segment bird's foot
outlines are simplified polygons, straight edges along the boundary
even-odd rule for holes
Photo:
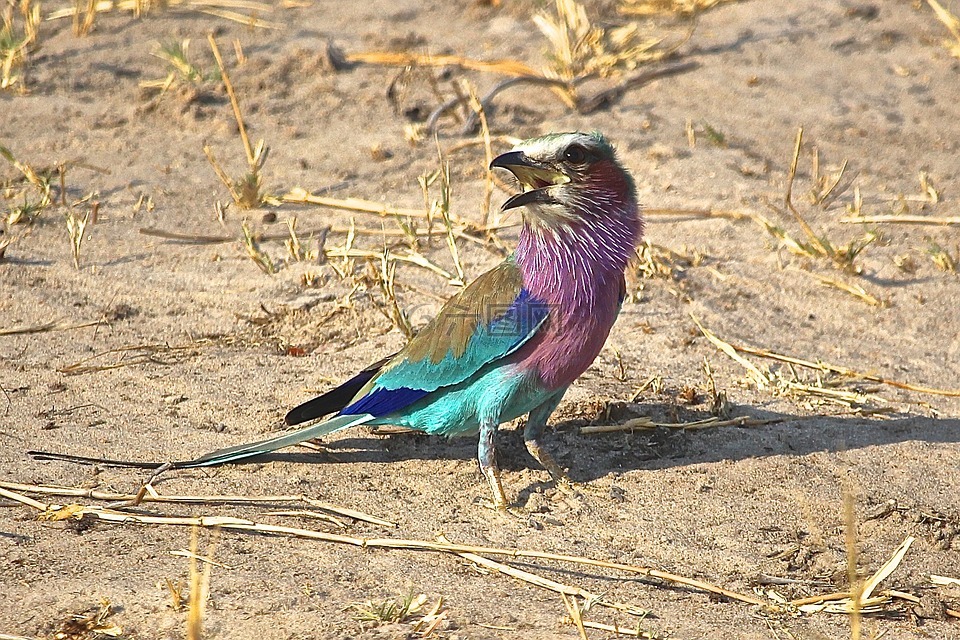
[[[475,506],[493,511],[505,515],[509,515],[519,519],[525,519],[530,515],[522,507],[505,503],[501,503],[487,498],[477,498],[474,502]]]
[[[554,487],[561,493],[570,497],[580,497],[579,487],[582,486],[575,483],[565,474],[560,477],[553,477]]]
[[[577,489],[580,485],[575,484],[566,472],[544,448],[537,438],[532,437],[526,439],[525,443],[529,452],[541,465],[549,474],[557,490],[565,495],[572,497],[580,497]]]
[[[589,503],[593,503],[598,498],[603,497],[604,493],[603,490],[590,483],[574,482],[565,476],[560,478],[554,478],[554,493],[551,499],[555,502],[561,502],[571,509],[578,510],[582,509]]]
[[[556,485],[558,490],[569,495],[581,497],[585,494],[597,497],[602,497],[608,494],[604,489],[593,484],[585,482],[574,482],[568,479],[560,481],[556,481]]]
[[[573,481],[566,472],[561,469],[556,463],[549,465],[545,465],[557,491],[569,497],[579,498],[582,497],[581,492],[586,493],[596,493],[596,490],[590,485],[586,483],[578,483]]]

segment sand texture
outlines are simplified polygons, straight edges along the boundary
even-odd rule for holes
[[[936,586],[930,575],[960,576],[960,209],[960,63],[943,43],[951,35],[925,2],[723,2],[700,16],[694,32],[676,15],[634,19],[642,34],[660,34],[673,56],[579,84],[582,112],[570,108],[547,87],[526,83],[504,89],[487,107],[493,154],[510,149],[508,137],[523,139],[551,131],[598,130],[609,136],[633,174],[647,215],[645,256],[628,274],[630,297],[600,357],[574,385],[552,420],[545,444],[578,484],[578,496],[557,491],[525,449],[518,424],[504,425],[498,443],[504,486],[518,513],[502,516],[480,505],[490,494],[476,463],[476,437],[456,440],[355,428],[324,438],[322,449],[290,448],[251,463],[168,473],[154,486],[160,495],[306,496],[394,521],[396,528],[340,516],[338,524],[276,511],[319,510],[307,504],[143,504],[132,514],[228,516],[361,538],[401,538],[542,551],[655,568],[770,602],[763,607],[620,570],[499,557],[513,566],[649,612],[639,627],[659,638],[849,639],[853,620],[847,613],[795,612],[776,601],[849,590],[849,550],[863,579],[875,573],[908,537],[916,540],[874,596],[892,588],[920,600],[888,599],[861,620],[862,636],[907,640],[960,638],[960,584]],[[44,21],[21,78],[25,92],[0,91],[0,142],[20,163],[51,172],[51,203],[30,222],[4,226],[8,246],[0,264],[0,481],[132,493],[150,475],[143,470],[33,460],[28,449],[148,461],[180,460],[275,433],[286,411],[403,346],[397,307],[417,330],[455,290],[456,267],[439,217],[417,242],[420,264],[397,260],[393,282],[397,308],[381,286],[381,255],[412,256],[408,219],[293,202],[242,209],[214,174],[204,144],[233,179],[248,170],[243,143],[206,36],[214,31],[253,145],[265,140],[262,192],[278,197],[298,187],[334,199],[356,198],[424,212],[419,178],[440,167],[433,135],[409,142],[435,108],[474,86],[481,97],[505,78],[500,69],[384,65],[350,59],[371,50],[519,61],[538,71],[548,65],[547,42],[531,18],[553,2],[315,2],[256,12],[278,28],[257,28],[176,6],[137,18],[129,12],[101,12],[86,37],[74,36],[71,17]],[[440,597],[442,617],[425,637],[454,640],[580,638],[560,595],[447,554],[371,548],[224,529],[216,536],[202,638],[422,638],[432,617],[414,629]],[[103,623],[131,639],[187,638],[189,568],[190,527],[40,519],[38,511],[6,497],[0,499],[0,634],[52,638],[68,618],[109,601],[113,610]],[[457,107],[437,120],[439,145],[450,170],[451,212],[461,266],[468,280],[497,264],[516,241],[516,214],[486,240],[483,234],[486,152]],[[362,623],[353,604],[425,593],[426,605],[403,622]],[[696,324],[721,341],[867,374],[858,378],[740,352],[756,373],[720,350]],[[0,158],[3,216],[40,196],[12,163]],[[166,91],[145,85],[173,72],[159,46],[187,39],[200,79],[175,76]],[[585,5],[596,27],[630,24],[612,1]],[[819,248],[784,203],[799,128],[804,134],[791,191],[793,207],[820,239]],[[590,623],[636,625],[638,618],[595,604],[583,616]],[[256,236],[275,273],[257,267],[241,240],[243,223]],[[665,68],[666,74],[588,102],[626,76]],[[93,203],[75,268],[66,218],[84,219]],[[639,425],[687,423],[719,415],[747,422],[691,429]],[[18,490],[46,503],[106,506],[97,498],[47,496]],[[516,184],[498,173],[488,223]],[[306,259],[294,260],[284,240],[294,217]],[[324,250],[355,255],[317,260],[318,230],[328,227]],[[634,430],[584,434],[581,429],[632,421]],[[955,225],[902,224],[904,216],[954,219]],[[954,392],[953,396],[901,388],[887,380]],[[899,216],[893,223],[844,221],[857,216]],[[142,229],[189,236],[193,241],[143,234]],[[616,637],[609,631],[585,628],[589,639]],[[177,608],[168,583],[183,588]],[[66,166],[62,193],[56,165]]]

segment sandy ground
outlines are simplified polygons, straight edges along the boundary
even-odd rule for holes
[[[539,87],[516,88],[501,94],[491,115],[492,132],[522,138],[555,130],[598,129],[616,142],[648,208],[709,208],[762,213],[802,240],[802,231],[780,208],[797,128],[806,127],[794,198],[812,226],[840,246],[875,231],[880,237],[857,258],[861,276],[838,271],[826,260],[794,255],[751,220],[650,215],[647,239],[681,254],[671,275],[632,279],[636,300],[627,305],[599,359],[567,395],[547,444],[583,489],[576,499],[555,492],[511,424],[502,431],[500,455],[508,495],[516,497],[522,516],[501,516],[475,505],[488,494],[475,462],[475,438],[455,441],[353,430],[330,437],[327,451],[287,450],[256,463],[168,474],[156,487],[162,494],[306,495],[396,521],[396,529],[353,521],[342,531],[315,520],[268,514],[277,508],[219,505],[150,507],[157,514],[230,515],[363,537],[448,538],[457,542],[573,554],[658,568],[751,594],[772,589],[787,599],[848,588],[842,490],[854,497],[859,572],[869,576],[911,535],[917,540],[884,585],[924,598],[919,606],[898,599],[864,622],[864,637],[960,639],[960,620],[946,620],[943,606],[960,609],[960,587],[934,587],[929,574],[960,576],[960,399],[861,381],[840,387],[874,396],[856,407],[744,384],[745,370],[699,334],[691,315],[723,339],[943,390],[960,387],[960,278],[936,266],[928,250],[936,243],[958,259],[957,227],[844,224],[859,191],[863,214],[957,215],[960,190],[960,63],[941,45],[946,32],[921,2],[734,2],[706,14],[679,57],[700,67],[630,91],[603,110],[579,116]],[[47,208],[32,225],[6,229],[17,238],[0,264],[1,328],[101,322],[82,328],[0,336],[0,481],[134,491],[146,477],[142,471],[33,461],[29,448],[147,460],[182,459],[274,432],[286,410],[403,345],[374,286],[355,291],[350,308],[337,307],[355,285],[328,265],[285,263],[281,240],[261,245],[281,266],[274,276],[259,271],[238,242],[194,246],[139,234],[139,228],[239,237],[243,218],[257,231],[283,234],[292,215],[303,229],[349,225],[350,213],[293,205],[247,212],[229,208],[221,227],[213,203],[230,200],[201,151],[206,141],[232,174],[245,166],[229,102],[217,84],[175,88],[160,97],[138,85],[167,75],[156,43],[189,37],[198,63],[213,68],[204,34],[215,27],[253,138],[270,144],[263,185],[272,193],[343,185],[331,194],[422,207],[417,177],[437,167],[434,144],[409,145],[403,128],[438,105],[422,69],[401,78],[396,107],[386,91],[401,70],[366,64],[332,71],[324,54],[330,41],[343,51],[406,50],[543,63],[543,40],[531,21],[532,6],[402,2],[317,3],[271,12],[278,30],[256,30],[201,14],[102,15],[89,37],[75,38],[68,19],[44,23],[28,72],[29,94],[0,94],[0,142],[36,168],[79,159],[110,173],[74,166],[66,173],[69,202],[94,192],[100,208],[74,269],[61,207]],[[578,638],[558,595],[478,568],[455,556],[356,548],[305,540],[223,532],[216,545],[204,635],[219,638],[405,638],[413,633],[410,623],[362,629],[350,604],[411,593],[443,598],[445,617],[432,638]],[[187,527],[41,522],[32,508],[0,502],[0,633],[47,638],[71,615],[109,599],[125,638],[184,638],[187,612],[174,610],[165,581],[188,583],[188,560],[169,553],[190,546]],[[537,562],[522,566],[554,579],[652,611],[640,627],[673,638],[850,638],[850,617],[840,614],[791,615],[617,573]],[[749,427],[581,435],[579,427],[647,416],[664,423],[709,417],[711,397],[704,360],[737,416],[780,421]],[[452,168],[454,214],[479,222],[484,154],[446,117],[439,138]],[[399,301],[420,326],[455,289],[427,270],[401,264],[396,275]],[[827,176],[849,161],[840,187],[827,206],[811,205],[813,147]],[[498,263],[497,252],[466,242],[459,246],[468,278]],[[819,281],[817,275],[859,285],[885,304],[878,307]],[[785,379],[817,384],[811,371],[753,358]],[[441,238],[422,248],[426,256],[450,270],[451,256]],[[597,606],[586,619],[628,625],[636,619]],[[500,78],[452,69],[485,91]],[[940,196],[937,203],[920,189],[921,170]],[[591,7],[592,15],[623,22],[609,7]],[[376,217],[355,213],[357,226],[378,229]],[[5,163],[0,178],[15,186],[20,173]],[[379,251],[380,238],[362,236],[356,245]],[[247,61],[237,66],[232,40],[240,40]],[[60,371],[80,362],[95,368],[71,375]],[[343,245],[344,234],[333,231],[326,246]],[[147,344],[178,348],[118,352]],[[516,230],[498,234],[509,248]],[[684,30],[665,21],[671,39]],[[766,575],[791,581],[770,587]]]

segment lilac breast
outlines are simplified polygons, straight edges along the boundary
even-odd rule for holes
[[[550,318],[542,331],[516,353],[515,360],[522,369],[537,371],[542,384],[551,391],[569,385],[587,369],[602,349],[619,311],[619,299],[620,287],[616,286],[599,289],[594,298],[577,305],[570,305],[570,300],[550,300],[551,312]]]
[[[552,390],[569,385],[589,367],[601,350],[618,315],[623,293],[623,273],[640,233],[640,224],[634,210],[631,215],[611,217],[587,228],[576,228],[561,232],[547,232],[524,229],[514,255],[524,279],[524,286],[532,296],[545,302],[550,308],[549,320],[543,329],[511,358],[524,370],[537,372],[543,385]]]

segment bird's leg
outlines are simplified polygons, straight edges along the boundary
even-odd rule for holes
[[[543,447],[538,438],[528,438],[527,434],[528,430],[526,428],[524,433],[526,446],[528,451],[541,465],[550,475],[553,481],[558,484],[562,483],[573,484],[567,474],[547,451]]]
[[[486,421],[481,425],[478,450],[478,457],[480,469],[490,485],[493,496],[493,506],[497,511],[507,511],[507,502],[501,482],[499,471],[496,461],[495,436],[497,432],[498,424],[493,421]]]
[[[524,431],[524,439],[527,450],[541,465],[549,474],[556,485],[572,485],[572,482],[567,474],[546,450],[540,441],[543,429],[545,425],[528,421]]]
[[[571,486],[572,482],[566,473],[545,449],[542,444],[541,439],[549,417],[559,403],[563,393],[561,392],[556,395],[531,411],[524,429],[524,442],[529,453],[547,470],[555,484],[559,486]]]

